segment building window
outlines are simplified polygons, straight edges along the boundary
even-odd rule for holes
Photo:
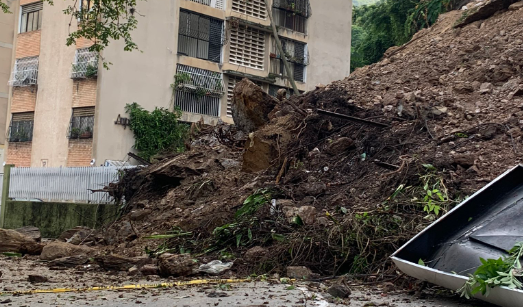
[[[89,51],[89,48],[76,49],[75,60],[72,66],[72,71],[71,78],[75,79],[76,78],[91,78],[97,76],[98,62],[98,57],[97,53],[93,51]]]
[[[190,1],[198,3],[215,8],[223,10],[224,6],[224,0],[190,0]]]
[[[38,72],[38,57],[26,57],[28,58],[23,58],[15,60],[15,64],[9,84],[12,86],[27,86],[37,84]]]
[[[68,136],[71,139],[88,139],[93,137],[94,117],[95,107],[82,107],[80,108],[73,108],[70,124]]]
[[[21,7],[21,16],[20,29],[20,33],[22,33],[39,30],[41,27],[42,21],[42,17],[43,3],[41,0],[40,2],[32,3]]]
[[[9,130],[9,142],[28,142],[32,141],[33,134],[34,116],[34,112],[27,112],[23,113],[13,113],[11,123]]]
[[[263,31],[255,29],[243,25],[239,25],[231,30],[230,39],[230,48],[229,63],[236,64],[243,66],[262,70],[264,69],[265,47],[265,34]]]
[[[211,71],[179,64],[178,65],[173,86],[175,91],[175,105],[185,112],[189,112],[219,117],[220,98],[223,94],[223,87],[222,74]]]
[[[282,27],[298,32],[302,33],[306,33],[306,24],[307,20],[310,16],[310,6],[308,0],[274,0],[273,5],[273,15],[274,21],[276,25]]]
[[[284,51],[284,55],[290,63],[291,69],[293,73],[294,80],[298,81],[305,82],[306,65],[308,65],[308,56],[306,44],[303,43],[285,39],[281,39],[282,46]],[[273,37],[272,42],[272,48],[270,56],[271,58],[271,64],[270,71],[272,74],[276,74],[283,77],[287,77],[283,62],[282,57],[276,46],[276,43]]]
[[[239,13],[258,18],[262,19],[266,19],[266,15],[267,9],[264,0],[232,0],[232,10]]]
[[[227,109],[226,114],[228,117],[232,117],[232,104],[233,92],[236,85],[236,84],[242,80],[242,78],[228,75],[227,94]],[[263,89],[263,83],[259,82],[260,81],[250,80],[254,83]]]
[[[184,10],[180,10],[180,14],[178,48],[178,53],[188,56],[207,60],[219,63],[221,60],[221,49],[222,49],[224,33],[223,28],[223,21],[203,15]]]

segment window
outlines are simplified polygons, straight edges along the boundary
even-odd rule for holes
[[[209,6],[214,8],[221,9],[223,10],[224,6],[223,7],[224,1],[225,0],[190,0],[190,1],[202,4],[203,5]]]
[[[23,33],[37,30],[41,28],[42,21],[42,17],[43,3],[41,0],[40,2],[32,3],[21,7],[21,16],[20,29],[20,33]]]
[[[219,63],[221,60],[221,49],[222,49],[224,33],[223,28],[223,21],[195,13],[184,10],[180,10],[180,14],[178,48],[178,53],[192,57],[203,59]]]
[[[88,139],[93,137],[94,117],[95,107],[83,107],[81,108],[73,108],[72,114],[68,136],[71,139]]]
[[[12,119],[11,124],[9,130],[9,142],[28,142],[32,141],[33,134],[34,116],[34,112],[26,112],[24,113],[12,113]]]
[[[97,53],[93,51],[89,51],[89,48],[84,48],[80,49],[76,49],[75,61],[72,65],[72,73],[71,78],[84,78],[95,77],[97,76],[98,62],[98,57]]]
[[[264,0],[232,0],[232,10],[239,13],[258,18],[262,19],[266,19],[266,10],[267,12],[266,6]]]
[[[273,16],[275,24],[282,27],[292,30],[297,32],[306,33],[306,22],[310,14],[310,6],[308,0],[274,0],[273,5]]]
[[[227,115],[228,117],[232,117],[232,102],[233,92],[236,85],[236,84],[242,80],[242,78],[228,75],[227,97]],[[252,80],[251,81],[263,89],[263,85],[261,82]]]
[[[15,66],[12,73],[11,79],[8,83],[12,86],[27,86],[37,84],[38,70],[38,57],[26,57],[28,58],[23,58],[15,60]]]
[[[219,117],[220,98],[223,94],[223,85],[222,76],[220,73],[179,64],[178,63],[174,86],[175,92],[175,105],[185,112],[189,112]]]
[[[86,11],[86,12],[91,10],[93,5],[94,0],[80,0],[80,10],[81,12]]]
[[[243,25],[239,25],[231,30],[229,62],[247,67],[263,70],[264,68],[265,42],[265,34],[263,31],[255,29]]]
[[[293,73],[294,80],[298,81],[305,82],[305,68],[308,63],[308,56],[307,51],[306,44],[303,43],[285,39],[281,39],[282,46],[287,59],[290,63],[291,69]],[[274,38],[272,39],[271,62],[270,72],[279,75],[283,77],[287,76],[283,63],[282,56],[278,50]]]

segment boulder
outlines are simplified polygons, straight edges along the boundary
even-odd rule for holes
[[[336,298],[341,298],[343,299],[348,297],[351,295],[351,291],[347,286],[340,284],[336,284],[338,285],[334,285],[328,288],[327,292],[331,295]]]
[[[76,245],[59,241],[55,241],[45,246],[42,251],[40,257],[41,260],[51,261],[56,259],[65,257],[83,255],[92,256],[96,251],[89,247],[82,245]]]
[[[233,92],[232,103],[232,114],[235,125],[240,130],[246,133],[252,132],[269,122],[268,114],[274,109],[279,101],[272,97],[251,81],[247,79],[244,79],[237,83]]]
[[[476,21],[483,20],[488,18],[492,16],[496,13],[503,10],[507,9],[514,3],[520,0],[491,0],[483,5],[475,7],[465,11],[460,19],[455,23],[454,27],[458,28],[463,27]]]
[[[305,225],[313,225],[316,221],[317,211],[315,207],[311,206],[303,206],[299,208],[298,209],[298,214],[302,220]]]
[[[295,279],[307,279],[313,274],[311,270],[308,268],[304,266],[290,266],[288,267],[287,268],[287,277]]]
[[[31,238],[36,242],[41,242],[41,233],[39,229],[39,228],[32,226],[25,226],[14,230],[25,236]]]
[[[197,268],[197,263],[193,260],[189,254],[182,254],[178,255],[166,253],[161,255],[158,259],[159,271],[160,275],[164,277],[172,276],[177,277],[181,277],[188,276],[193,274]]]
[[[151,262],[151,259],[146,257],[140,257],[132,258],[119,255],[115,254],[111,254],[109,255],[104,255],[95,257],[95,261],[103,268],[107,270],[126,271],[135,266],[140,267],[146,264]]]
[[[25,254],[38,255],[42,252],[43,245],[37,242],[32,238],[24,235],[15,230],[4,229],[0,229],[0,252],[13,252]]]

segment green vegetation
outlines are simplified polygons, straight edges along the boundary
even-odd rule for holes
[[[407,43],[417,31],[430,26],[435,23],[439,15],[444,12],[455,9],[458,4],[458,0],[383,0],[372,5],[355,6],[353,12],[353,17],[351,63],[351,70],[367,65],[378,62],[389,47],[401,45]]]
[[[354,6],[371,5],[376,3],[380,1],[381,0],[353,0],[353,6]]]
[[[156,108],[151,112],[144,109],[136,103],[126,104],[126,112],[130,114],[130,130],[134,133],[135,141],[134,147],[138,150],[140,156],[145,159],[150,161],[151,157],[165,151],[171,151],[182,152],[185,148],[185,142],[188,131],[188,126],[179,122],[181,116],[181,112],[178,108],[172,112],[163,108]]]
[[[520,259],[523,255],[523,242],[519,242],[508,252],[509,256],[495,260],[496,259],[486,259],[480,258],[482,265],[478,267],[476,271],[470,277],[463,287],[457,291],[467,298],[471,298],[475,294],[480,293],[486,296],[488,296],[491,289],[496,287],[503,286],[513,289],[519,289],[523,288],[523,283],[517,278],[522,278],[522,267]]]

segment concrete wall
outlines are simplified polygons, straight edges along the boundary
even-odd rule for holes
[[[310,63],[307,69],[307,77],[306,81],[308,90],[312,90],[319,83],[327,84],[334,81],[343,79],[350,74],[351,35],[352,17],[352,0],[310,0],[312,11],[312,15],[309,20],[308,27],[309,42],[308,47],[310,59]]]
[[[63,232],[76,226],[99,227],[115,220],[118,206],[113,204],[106,204],[102,205],[92,204],[66,203],[38,202],[7,201],[5,207],[2,211],[5,215],[4,225],[1,228],[14,229],[25,226],[34,226],[39,228],[43,238],[56,238]]]
[[[48,161],[47,166],[52,167],[66,166],[68,153],[68,140],[66,136],[69,126],[71,114],[73,91],[71,75],[71,64],[74,60],[76,46],[65,46],[65,40],[70,30],[68,25],[72,17],[63,14],[63,10],[75,2],[72,0],[55,1],[53,6],[44,2],[39,61],[38,89],[35,113],[31,166],[40,167],[44,161]]]
[[[102,163],[107,159],[120,160],[124,159],[134,144],[134,138],[130,129],[114,123],[119,114],[123,117],[130,117],[125,112],[125,104],[136,102],[148,110],[153,110],[155,106],[167,108],[171,107],[171,98],[172,92],[170,86],[173,81],[175,69],[175,56],[177,49],[175,32],[178,27],[178,1],[172,0],[138,1],[137,12],[146,17],[138,17],[138,27],[133,33],[133,39],[137,44],[141,51],[125,52],[121,41],[111,43],[104,53],[105,60],[113,63],[108,70],[100,69],[98,77],[98,89],[95,121],[93,153],[98,165]]]
[[[10,5],[10,10],[13,14],[7,14],[0,11],[0,152],[0,164],[4,162],[4,156],[3,152],[6,141],[6,130],[8,126],[8,102],[10,94],[10,89],[8,85],[12,64],[13,45],[15,32],[15,23],[18,5],[18,1],[7,0],[6,3]]]

